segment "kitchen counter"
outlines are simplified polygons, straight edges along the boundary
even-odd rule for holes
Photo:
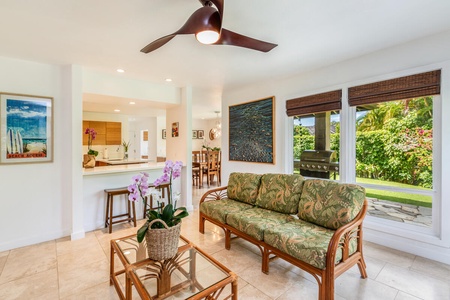
[[[113,164],[106,166],[100,166],[92,168],[83,168],[83,175],[85,176],[103,174],[117,173],[134,172],[139,172],[147,170],[161,170],[165,167],[165,163],[161,163],[149,162],[144,163],[140,162],[137,162],[129,164]]]
[[[128,186],[133,182],[132,177],[142,172],[146,172],[149,176],[148,181],[153,182],[162,175],[165,164],[161,163],[150,162],[148,163],[103,166],[83,169],[83,194],[82,205],[83,227],[86,232],[98,229],[103,228],[105,223],[106,204],[107,200],[104,190],[114,188],[123,188]],[[113,209],[115,215],[121,214],[125,212],[127,207],[128,201],[126,196],[123,195],[115,197]],[[143,201],[138,201],[135,203],[136,213],[139,219],[143,217]],[[181,180],[176,180],[173,185],[175,191],[181,191]]]
[[[104,164],[111,165],[119,165],[138,164],[152,162],[151,160],[145,159],[96,159],[96,161]]]

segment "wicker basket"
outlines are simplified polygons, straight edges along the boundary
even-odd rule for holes
[[[168,227],[164,221],[160,219],[156,219],[149,223],[149,228],[146,234],[146,241],[147,245],[148,257],[153,260],[163,260],[171,258],[175,256],[178,250],[179,237],[180,237],[181,222],[176,225],[172,227]],[[152,223],[159,222],[163,224],[167,228],[163,229],[151,229]]]

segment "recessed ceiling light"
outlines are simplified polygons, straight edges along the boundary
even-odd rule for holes
[[[124,73],[126,71],[122,69],[117,69],[117,72],[122,73]]]
[[[114,109],[115,112],[120,112],[120,109]]]
[[[172,82],[172,79],[170,78],[166,78],[165,81],[168,82]]]
[[[128,103],[131,105],[134,105],[136,103],[132,101]]]

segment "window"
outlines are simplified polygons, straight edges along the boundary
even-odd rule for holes
[[[396,221],[420,226],[431,227],[432,223],[433,181],[433,98],[429,96],[396,101],[375,103],[356,106],[356,182],[366,187],[367,198],[370,206],[369,215]]]
[[[366,187],[367,196],[369,203],[369,215],[398,222],[411,224],[416,226],[433,228],[433,221],[432,208],[437,205],[436,213],[440,205],[436,198],[438,188],[435,183],[436,172],[433,167],[433,161],[440,157],[440,151],[435,151],[435,141],[440,141],[440,130],[435,130],[436,124],[440,124],[440,103],[432,95],[440,95],[441,70],[435,70],[430,72],[422,73],[363,85],[349,88],[348,93],[350,106],[356,107],[356,138],[355,142],[356,162],[355,168],[356,182]]]
[[[340,132],[340,115],[338,111],[328,111],[326,112],[294,117],[294,131],[293,135],[294,139],[293,143],[294,147],[294,173],[300,174],[307,177],[333,179],[335,180],[339,178],[339,154]]]
[[[306,177],[322,178],[329,179],[338,179],[339,170],[340,117],[339,112],[341,108],[342,90],[332,91],[293,99],[286,101],[286,106],[287,116],[294,116],[293,148],[294,146],[294,173],[298,173]]]

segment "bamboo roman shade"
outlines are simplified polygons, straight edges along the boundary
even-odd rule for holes
[[[340,110],[342,106],[341,104],[342,94],[342,90],[335,90],[337,91],[332,91],[303,97],[292,99],[286,101],[286,112],[289,117],[308,114],[317,113],[335,110]]]
[[[349,106],[354,106],[368,104],[413,98],[440,94],[441,71],[439,70],[429,72],[397,78],[349,88],[348,92],[349,102]]]

